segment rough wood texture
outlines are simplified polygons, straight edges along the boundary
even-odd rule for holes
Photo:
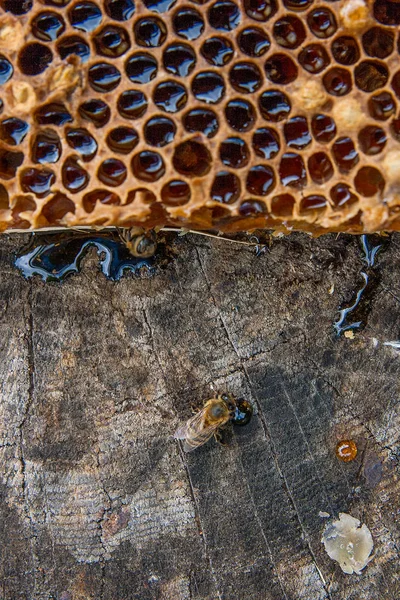
[[[398,379],[400,357],[396,349],[382,344],[399,338],[400,267],[400,237],[396,236],[378,262],[381,276],[366,329],[353,339],[335,338],[332,326],[340,302],[351,297],[359,282],[360,254],[357,238],[328,236],[315,241],[299,234],[274,242],[270,253],[258,258],[248,249],[221,241],[211,241],[188,235],[175,241],[176,259],[150,279],[126,278],[116,284],[105,279],[90,256],[81,275],[70,278],[63,285],[24,280],[12,265],[12,252],[27,240],[23,236],[0,239],[1,322],[0,327],[1,411],[0,600],[326,600],[396,600],[400,597],[399,448],[400,409]],[[216,390],[227,390],[253,401],[257,413],[248,427],[234,429],[229,447],[219,447],[214,441],[186,456],[170,437],[179,422],[191,415],[191,403],[200,403]],[[367,523],[374,537],[376,556],[361,576],[346,576],[327,556],[320,541],[325,522],[318,512],[347,512]],[[356,439],[360,451],[356,461],[344,465],[335,457],[335,444],[342,438]],[[378,485],[369,474],[379,458],[384,473]]]

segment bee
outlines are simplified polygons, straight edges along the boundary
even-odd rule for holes
[[[189,452],[204,444],[214,435],[218,435],[218,430],[229,422],[235,416],[237,408],[237,403],[234,397],[230,394],[221,394],[216,397],[208,400],[200,411],[178,428],[174,435],[176,439],[183,440],[183,448],[185,452]]]
[[[154,255],[157,247],[157,241],[156,232],[153,230],[149,230],[145,231],[142,227],[133,227],[129,229],[119,229],[118,232],[121,239],[127,248],[131,255],[137,258],[149,258]]]

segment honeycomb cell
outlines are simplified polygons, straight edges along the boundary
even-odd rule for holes
[[[181,110],[186,104],[188,98],[186,89],[183,85],[171,80],[172,81],[165,81],[159,84],[156,88],[153,95],[153,100],[157,107],[162,110],[169,113],[175,113]]]
[[[241,189],[240,179],[234,174],[228,171],[222,171],[217,173],[213,181],[210,192],[210,198],[215,201],[225,204],[232,204],[240,197]]]
[[[103,183],[111,187],[116,187],[122,184],[125,180],[127,176],[127,171],[126,167],[122,161],[114,158],[110,158],[103,161],[99,167],[97,174],[98,179]]]
[[[306,186],[307,182],[307,175],[305,166],[302,157],[295,153],[285,153],[281,159],[279,167],[279,175],[282,185],[300,189]]]
[[[137,21],[134,27],[135,42],[140,46],[152,48],[161,46],[165,41],[167,37],[167,29],[163,21],[156,17],[145,17]]]
[[[189,185],[185,182],[181,180],[172,180],[163,186],[161,193],[162,202],[168,206],[175,207],[183,206],[188,203],[191,197],[191,191]]]
[[[317,114],[312,117],[311,126],[313,135],[316,141],[322,143],[327,143],[333,140],[336,134],[336,126],[334,121],[329,115],[321,114]]]
[[[281,195],[274,196],[271,200],[271,212],[273,216],[278,217],[292,217],[295,204],[295,200],[293,196],[289,194],[279,194]]]
[[[45,71],[53,59],[53,54],[50,48],[38,42],[33,42],[25,45],[20,52],[18,60],[20,70],[24,75],[33,76],[38,75]],[[3,81],[1,79],[2,66],[0,62],[0,83],[3,83],[9,79],[9,77]]]
[[[223,66],[229,62],[233,58],[234,52],[232,43],[228,40],[222,37],[211,37],[204,42],[200,50],[202,56],[206,59],[209,64],[216,66]]]
[[[286,15],[276,21],[273,27],[273,36],[276,42],[281,46],[288,49],[294,49],[301,45],[305,39],[306,35],[305,27],[300,19],[291,15]]]
[[[367,166],[359,169],[354,180],[354,184],[357,192],[365,197],[371,197],[383,193],[385,186],[385,181],[379,170],[374,167]]]
[[[374,16],[377,21],[383,25],[392,26],[400,25],[400,8],[399,3],[395,0],[375,0],[373,7]]]
[[[180,43],[179,44],[175,43],[166,48],[163,53],[163,65],[166,71],[174,75],[185,77],[189,75],[194,69],[196,62],[196,56],[195,52],[188,44]]]
[[[390,131],[392,135],[396,141],[400,142],[400,118],[396,118],[398,119],[393,119],[391,123],[390,124]]]
[[[337,24],[336,19],[332,11],[326,7],[318,7],[307,14],[307,23],[310,30],[315,36],[322,39],[326,39],[332,36],[337,30]]]
[[[72,7],[68,12],[69,21],[73,27],[88,33],[96,29],[100,24],[102,20],[102,13],[100,7],[95,4],[95,3],[87,1],[88,2],[79,2]]]
[[[152,55],[142,52],[144,53],[135,53],[128,58],[125,64],[125,70],[127,75],[131,82],[138,84],[147,84],[156,77],[158,67],[157,60]]]
[[[62,153],[62,144],[59,135],[54,131],[50,129],[46,129],[38,132],[32,143],[32,147],[31,151],[32,161],[35,163],[45,164],[58,162]]]
[[[259,106],[262,117],[267,121],[278,122],[286,118],[289,114],[291,110],[291,106],[290,101],[287,95],[279,90],[272,89],[264,92],[259,98]]]
[[[240,23],[241,19],[240,9],[235,3],[228,0],[218,0],[208,9],[208,20],[211,27],[217,30],[231,31],[237,27]]]
[[[97,143],[94,137],[90,134],[88,130],[84,128],[71,128],[66,131],[66,140],[69,146],[79,154],[81,159],[85,162],[91,161],[97,153],[98,147]]]
[[[397,97],[398,98],[400,99],[400,70],[394,74],[394,75],[391,82],[391,86]]]
[[[163,159],[157,152],[149,151],[143,151],[133,156],[131,163],[131,166],[134,176],[141,180],[149,182],[154,182],[160,179],[165,174],[165,165]]]
[[[244,0],[244,8],[247,15],[252,19],[257,21],[264,22],[268,21],[277,11],[278,6],[277,4],[277,0]]]
[[[20,229],[28,229],[31,225],[29,221],[22,218],[21,214],[26,211],[33,212],[36,208],[36,202],[32,199],[31,195],[26,196],[24,195],[17,195],[13,200],[12,216],[13,220],[13,227]]]
[[[210,171],[212,160],[211,154],[205,145],[194,140],[188,140],[178,145],[175,149],[173,157],[173,165],[176,171],[181,174],[190,177],[204,176]]]
[[[121,74],[115,66],[109,63],[101,62],[93,65],[89,68],[88,75],[89,85],[96,91],[106,93],[116,89],[120,83],[121,79]]]
[[[52,102],[42,106],[38,108],[34,115],[34,119],[38,125],[46,125],[63,126],[68,123],[74,121],[71,115],[64,105],[60,102]]]
[[[41,214],[45,217],[49,224],[54,225],[59,225],[63,218],[69,213],[75,214],[75,204],[67,196],[63,194],[58,192],[45,204],[41,212]]]
[[[89,214],[93,212],[98,202],[105,205],[111,205],[118,206],[121,204],[120,199],[117,194],[108,190],[101,189],[97,189],[84,195],[82,204],[85,211]]]
[[[0,139],[10,145],[16,146],[20,144],[25,138],[29,130],[29,124],[21,119],[15,117],[11,117],[0,122]]]
[[[394,48],[394,33],[381,27],[373,27],[362,35],[362,42],[365,53],[372,58],[384,59],[392,53]]]
[[[25,192],[32,193],[39,198],[43,198],[49,194],[51,190],[51,186],[55,183],[56,179],[55,175],[51,170],[43,169],[30,168],[22,171],[20,175],[20,181],[21,189]]]
[[[4,180],[8,180],[14,178],[16,175],[17,169],[22,165],[24,158],[24,154],[21,152],[14,152],[3,149],[0,149],[0,178]]]
[[[387,67],[381,62],[370,60],[364,60],[358,64],[354,70],[354,80],[357,87],[364,92],[374,92],[380,88],[385,86],[389,77],[389,73]]]
[[[11,64],[4,55],[0,54],[0,85],[4,84],[12,77],[13,73],[13,68]]]
[[[261,215],[267,213],[267,208],[264,203],[260,200],[253,200],[249,199],[244,201],[240,204],[239,210],[239,214],[244,217],[249,217]]]
[[[340,171],[344,173],[348,173],[356,166],[359,161],[359,156],[355,148],[353,141],[348,137],[341,137],[336,140],[332,146],[332,150],[334,159]]]
[[[225,116],[229,126],[236,131],[243,132],[250,130],[255,122],[255,111],[251,103],[248,102],[239,98],[236,98],[227,103],[225,107]]]
[[[327,154],[323,152],[317,152],[310,156],[308,160],[308,169],[311,179],[316,183],[322,185],[327,181],[333,176],[334,172],[333,166]]]
[[[273,169],[266,165],[255,165],[249,170],[246,181],[246,190],[250,193],[259,196],[265,196],[273,190],[275,186],[275,175]]]
[[[354,38],[349,36],[340,36],[333,41],[331,45],[331,49],[332,55],[336,62],[340,64],[345,66],[349,66],[355,64],[359,60],[360,56],[360,52],[358,44]]]
[[[192,81],[192,92],[197,100],[210,104],[215,104],[221,101],[225,94],[225,83],[223,77],[214,71],[205,71],[197,74]]]
[[[284,135],[288,148],[302,149],[306,147],[310,144],[312,140],[311,135],[309,131],[307,120],[305,117],[299,116],[295,116],[288,120],[284,125]]]
[[[285,54],[279,53],[271,56],[265,63],[265,70],[267,78],[274,84],[284,85],[294,82],[298,74],[298,69],[293,60]]]
[[[299,212],[304,213],[316,211],[320,211],[326,208],[327,204],[327,201],[324,196],[313,194],[315,195],[310,195],[302,198],[300,203]]]
[[[120,115],[125,118],[134,120],[140,118],[145,114],[148,105],[146,96],[142,91],[133,89],[131,90],[127,90],[118,97],[117,108]]]
[[[130,49],[131,45],[129,35],[125,29],[116,25],[108,25],[104,27],[94,36],[93,40],[98,54],[105,57],[114,58],[121,56]]]
[[[370,115],[377,120],[383,121],[388,119],[395,114],[396,110],[396,105],[395,101],[393,97],[389,92],[383,91],[369,98],[368,103],[368,107]]]
[[[161,14],[169,11],[175,4],[177,0],[143,0],[144,4],[148,10]]]
[[[358,201],[358,197],[353,193],[351,189],[347,184],[343,183],[339,183],[330,189],[330,196],[332,203],[335,207],[350,206]]]
[[[362,152],[367,155],[375,155],[380,153],[384,148],[387,142],[386,134],[382,128],[375,126],[370,125],[365,127],[359,132],[358,137],[359,146]]]
[[[232,67],[229,74],[230,83],[235,90],[242,93],[253,93],[259,89],[263,82],[261,71],[255,64],[248,62],[239,62]]]
[[[289,10],[297,12],[301,12],[309,8],[312,4],[314,0],[283,0],[283,3],[285,7]]]
[[[321,72],[329,65],[330,61],[329,56],[325,49],[321,44],[317,44],[313,43],[308,45],[303,48],[298,57],[299,62],[302,67],[308,72],[312,74],[316,74]]]
[[[218,119],[214,112],[209,109],[199,108],[188,111],[183,118],[183,125],[186,130],[191,133],[202,132],[207,138],[212,138],[218,132],[219,126]]]
[[[104,101],[96,99],[92,99],[94,100],[89,100],[80,105],[79,109],[79,113],[82,118],[91,122],[97,127],[102,127],[107,124],[110,118],[111,114],[110,108]]]
[[[107,15],[111,18],[117,21],[128,21],[133,15],[135,11],[135,6],[133,0],[105,0],[104,5]]]
[[[239,33],[237,40],[239,48],[243,53],[250,57],[259,57],[265,54],[270,47],[270,40],[267,34],[259,27],[248,27]]]
[[[173,141],[176,133],[176,127],[175,123],[166,117],[156,116],[147,121],[144,127],[144,138],[147,143],[152,146],[161,148],[167,145]]]
[[[2,4],[3,9],[7,12],[11,12],[14,16],[21,16],[26,14],[32,9],[33,5],[33,0],[5,0]]]
[[[122,126],[113,129],[107,134],[106,142],[109,148],[114,152],[120,154],[129,154],[137,145],[139,141],[139,137],[137,133],[133,128]]]
[[[61,15],[51,11],[46,11],[44,12],[38,13],[31,23],[32,34],[38,39],[45,42],[55,41],[65,30],[65,22]]]
[[[274,129],[266,127],[267,128],[260,128],[255,131],[252,140],[252,146],[254,151],[256,155],[268,160],[273,158],[279,153],[280,147],[280,142],[278,133]]]
[[[57,46],[57,50],[61,59],[65,60],[71,55],[75,55],[79,57],[82,62],[86,62],[90,56],[90,48],[86,41],[80,37],[76,35],[63,37],[58,43]]]
[[[230,137],[222,142],[219,149],[220,158],[223,164],[232,168],[240,168],[246,166],[250,159],[250,152],[245,141],[237,137]]]
[[[87,171],[80,166],[76,158],[71,156],[66,159],[62,167],[62,181],[64,186],[68,191],[72,193],[76,193],[81,191],[86,188],[89,182],[89,175]]]
[[[183,7],[183,8],[175,12],[172,22],[175,33],[179,36],[189,41],[194,41],[202,35],[205,26],[203,18],[199,12],[195,9],[190,7]]]
[[[345,69],[338,67],[333,67],[327,71],[323,77],[323,84],[326,90],[330,95],[337,96],[343,96],[349,93],[352,88],[352,84],[351,73]]]

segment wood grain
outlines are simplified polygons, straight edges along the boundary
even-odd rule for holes
[[[396,600],[400,597],[399,440],[399,351],[383,342],[399,339],[400,277],[400,236],[394,235],[387,251],[379,257],[380,280],[366,327],[352,339],[335,337],[332,325],[341,302],[350,299],[359,282],[361,255],[357,238],[329,236],[314,240],[300,234],[274,241],[269,253],[256,259],[252,251],[233,244],[191,236],[173,239],[175,259],[150,278],[127,277],[114,284],[98,272],[94,254],[87,258],[82,273],[59,284],[45,284],[37,278],[26,282],[13,266],[13,253],[28,239],[23,236],[3,236],[0,241],[0,375],[1,379],[0,416],[0,596],[1,600],[301,600]],[[179,422],[190,417],[192,407],[221,389],[248,398],[256,409],[250,425],[234,429],[226,448],[213,441],[186,456],[172,435]],[[318,512],[347,512],[367,523],[375,541],[375,556],[361,576],[347,576],[327,556],[320,541],[325,522]],[[337,440],[354,438],[360,451],[355,461],[345,464],[334,456]],[[370,478],[374,466],[383,473],[380,482]]]

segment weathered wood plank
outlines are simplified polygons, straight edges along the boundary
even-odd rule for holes
[[[398,600],[400,594],[399,443],[400,409],[398,382],[399,351],[383,343],[399,338],[400,238],[394,235],[388,250],[379,258],[380,279],[366,328],[353,339],[335,338],[332,325],[340,302],[351,297],[357,286],[361,261],[356,238],[330,236],[316,240],[298,235],[274,242],[269,253],[259,258],[241,246],[187,236],[174,242],[176,258],[152,278],[126,278],[114,284],[98,273],[94,256],[86,260],[83,273],[60,285],[24,280],[12,267],[12,253],[26,237],[0,239],[1,332],[0,363],[1,389],[0,465],[2,502],[0,506],[0,599],[47,599],[159,600],[339,600],[362,599]],[[227,447],[218,447],[214,441],[187,456],[170,437],[179,422],[191,415],[191,407],[223,388],[249,399],[255,406],[255,416],[247,427],[235,429]],[[325,523],[318,511],[348,512],[366,522],[374,536],[376,556],[361,576],[346,576],[327,556],[319,540]],[[334,453],[336,441],[350,436],[361,449],[354,463],[340,464]],[[362,467],[368,457],[382,462],[382,481],[370,484]]]

